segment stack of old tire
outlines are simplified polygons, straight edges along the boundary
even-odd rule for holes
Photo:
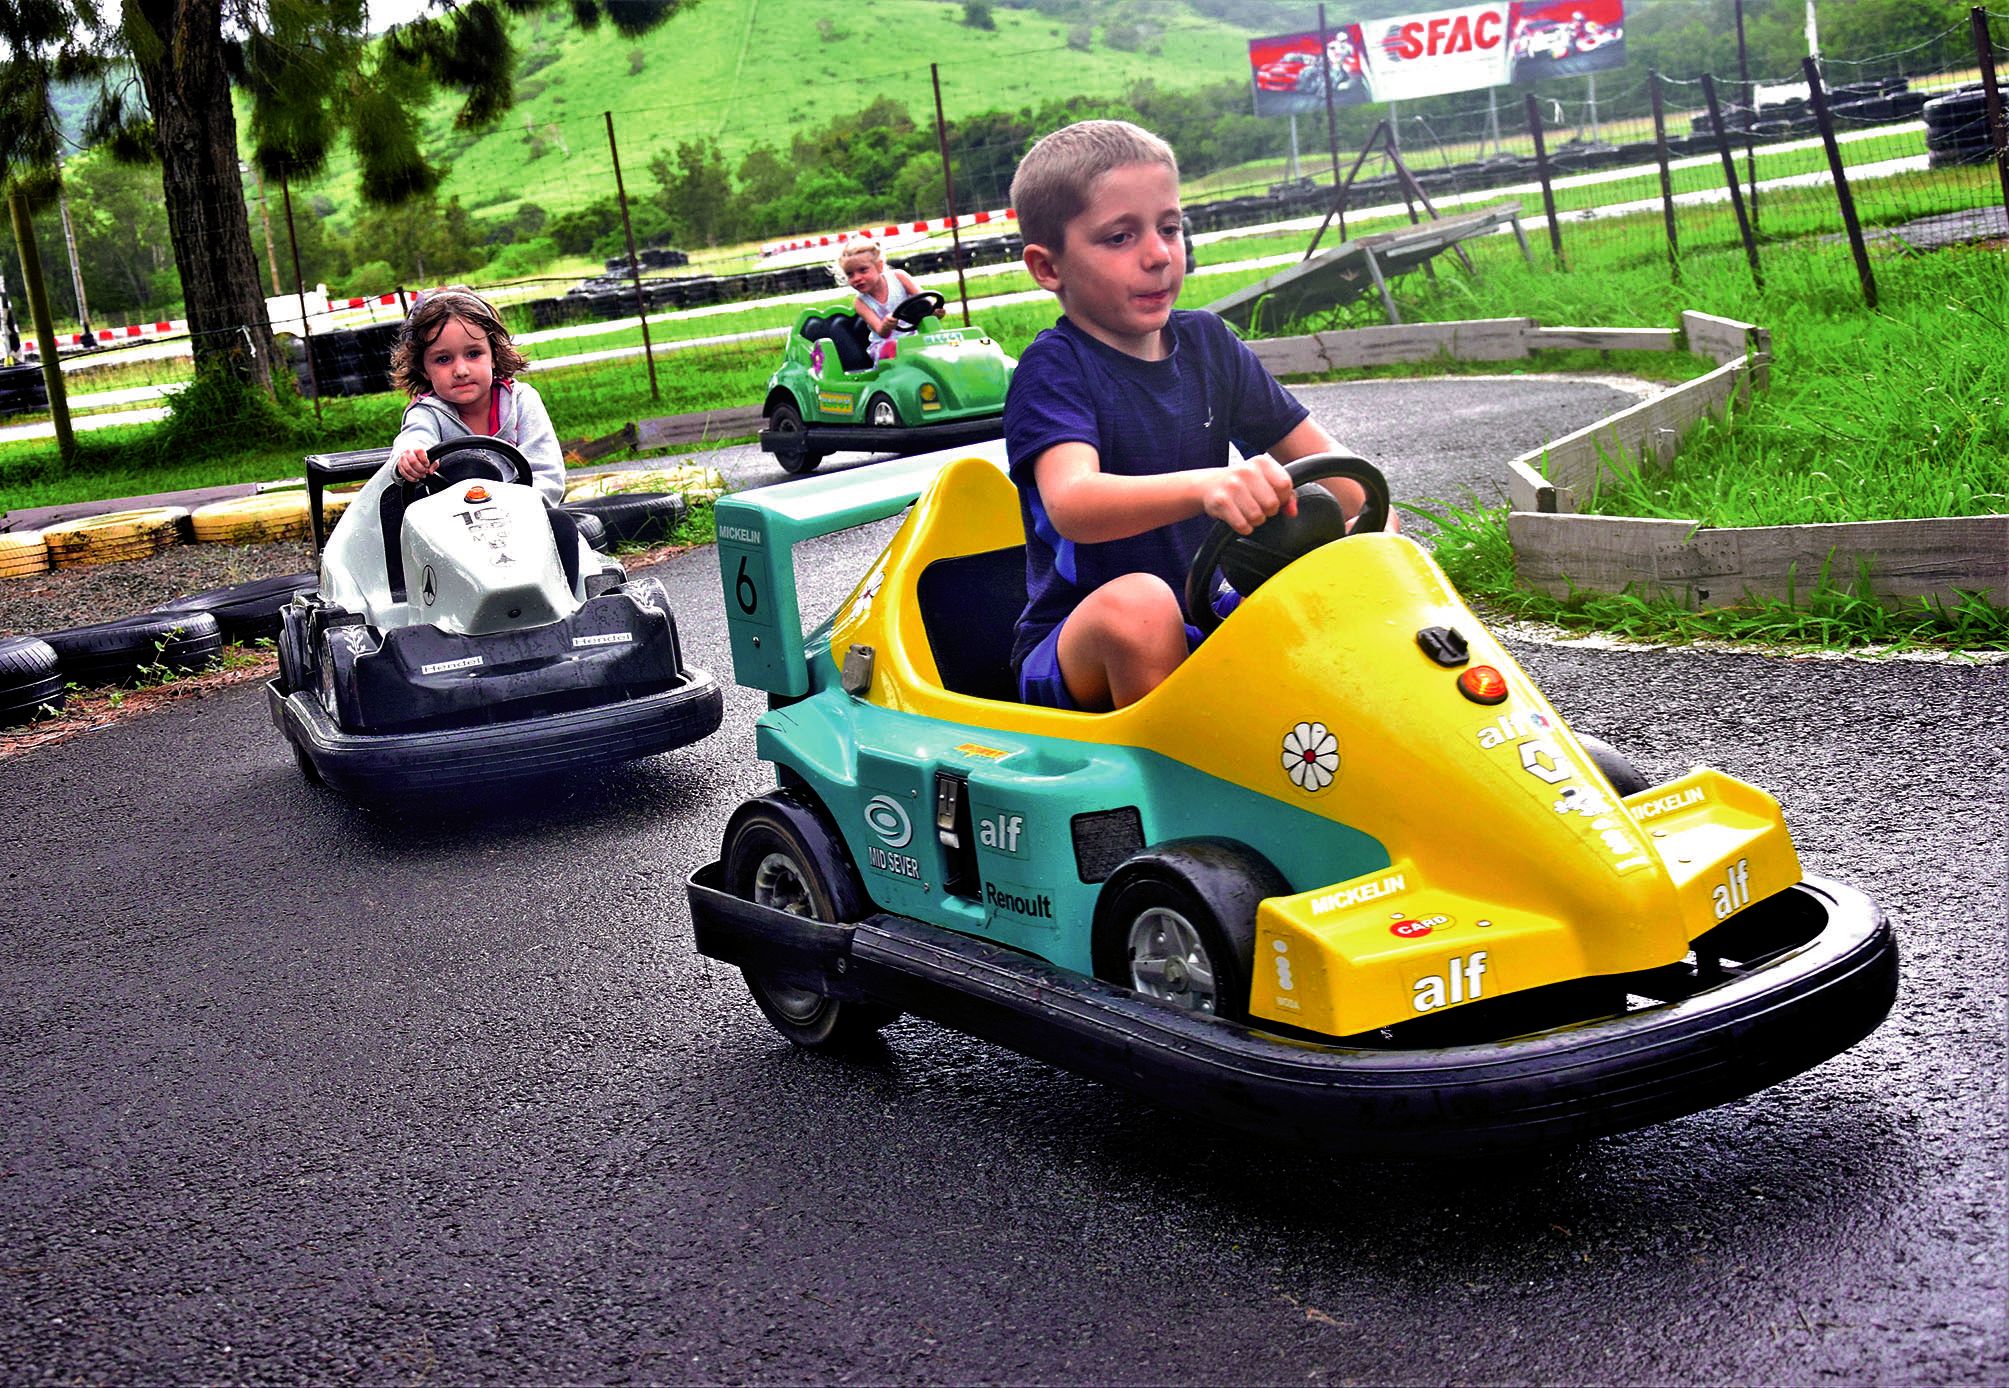
[[[43,410],[48,407],[47,385],[41,365],[37,363],[0,367],[0,416]]]
[[[1925,103],[1923,111],[1930,168],[1988,163],[1994,158],[1994,149],[1987,115],[1985,91],[1981,83],[1974,83]]]
[[[366,395],[392,390],[389,369],[390,353],[402,324],[391,321],[351,330],[318,333],[305,340],[304,347],[297,338],[290,341],[296,377],[303,395],[317,389],[323,397]],[[307,367],[311,355],[312,377]]]

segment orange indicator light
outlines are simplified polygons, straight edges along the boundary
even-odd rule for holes
[[[1503,702],[1508,696],[1508,686],[1502,674],[1493,667],[1481,665],[1468,668],[1460,674],[1457,681],[1460,691],[1466,698],[1483,705],[1494,705]]]
[[[490,495],[486,488],[479,485],[469,486],[464,498],[469,502],[484,502],[490,500]]]

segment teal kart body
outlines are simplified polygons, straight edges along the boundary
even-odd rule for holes
[[[803,309],[788,336],[781,365],[770,379],[764,400],[760,443],[790,475],[813,471],[829,453],[839,450],[912,454],[1001,436],[1004,402],[1016,362],[980,327],[949,327],[941,321],[942,297],[926,292],[901,305],[895,316],[914,329],[875,349],[864,321],[847,305]]]

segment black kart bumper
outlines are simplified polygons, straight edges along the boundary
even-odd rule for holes
[[[763,429],[758,436],[761,447],[772,454],[780,447],[802,447],[819,454],[838,452],[889,453],[907,455],[1000,438],[1003,432],[1003,414],[908,427],[881,428],[859,425],[805,423],[801,429],[780,434]]]
[[[714,679],[702,669],[689,669],[683,682],[670,689],[595,706],[475,726],[400,733],[348,733],[339,728],[316,697],[308,691],[282,694],[275,679],[266,685],[268,708],[275,724],[329,786],[359,798],[462,793],[503,782],[578,771],[644,757],[692,743],[716,731],[722,720],[722,692]]]
[[[1878,908],[1862,892],[1813,878],[1774,899],[1780,909],[1824,916],[1807,943],[1673,1002],[1500,1041],[1425,1049],[1380,1049],[1286,1037],[1174,1009],[1019,953],[902,917],[880,914],[852,925],[823,924],[754,905],[722,891],[718,863],[693,873],[688,887],[698,950],[772,980],[917,1014],[1138,1094],[1146,1100],[1279,1140],[1335,1152],[1423,1157],[1540,1148],[1645,1126],[1742,1097],[1809,1069],[1873,1032],[1893,1005],[1897,980],[1896,940]]]

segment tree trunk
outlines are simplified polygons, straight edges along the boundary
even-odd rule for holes
[[[236,125],[227,75],[223,64],[221,0],[127,0],[128,26],[136,16],[150,28],[158,44],[133,44],[136,66],[156,124],[169,233],[180,278],[197,371],[219,368],[260,387],[270,387],[273,347],[239,172]]]

